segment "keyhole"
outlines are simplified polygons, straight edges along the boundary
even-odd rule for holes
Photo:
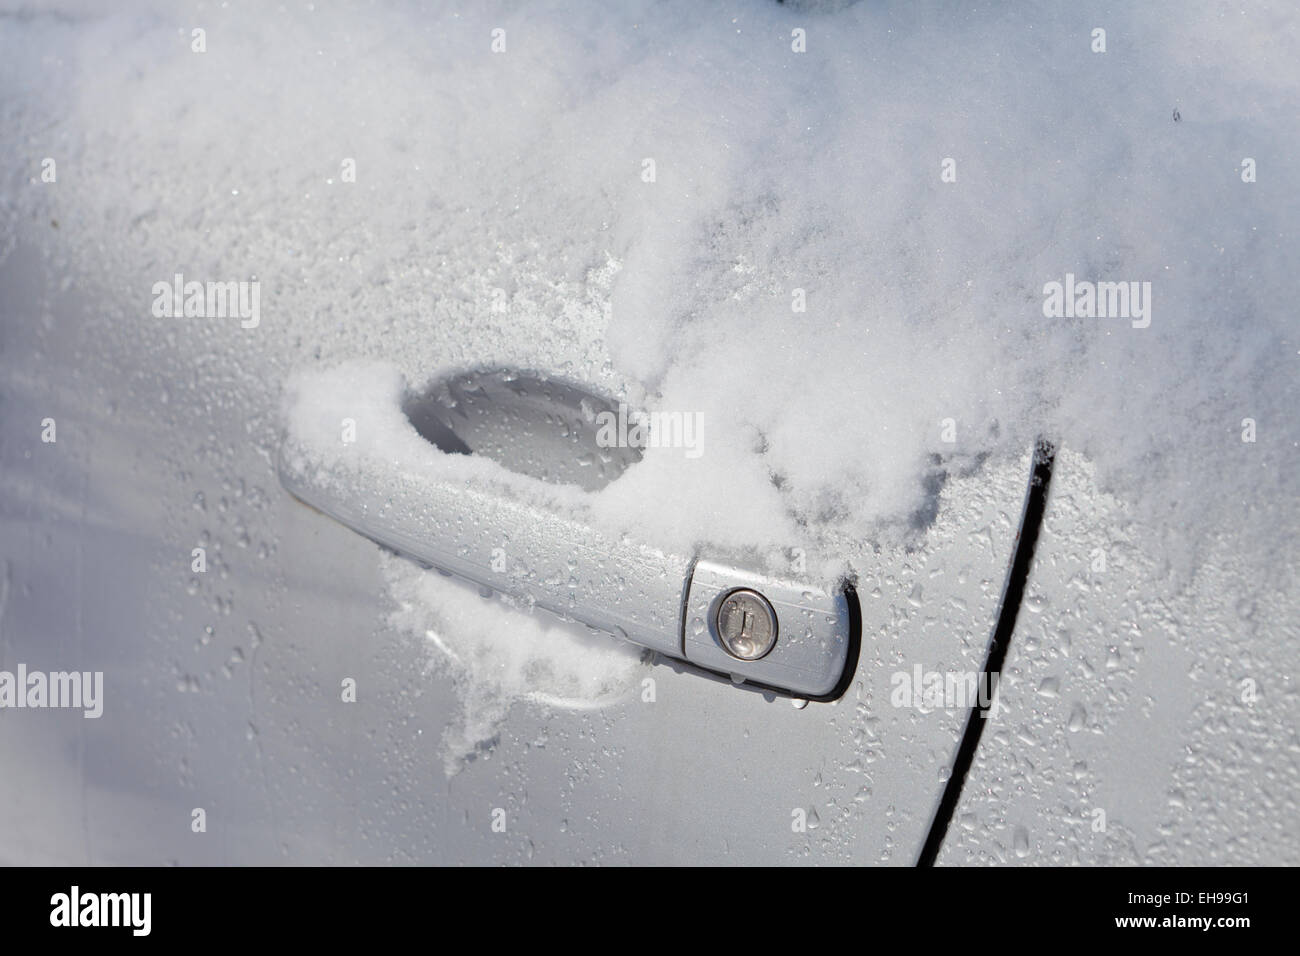
[[[719,608],[714,623],[715,631],[727,652],[737,659],[751,661],[760,659],[771,649],[776,640],[777,628],[776,615],[769,602],[755,590],[741,588],[729,593]]]
[[[753,615],[751,611],[746,610],[742,610],[742,614],[740,634],[740,638],[747,641],[751,640],[751,625],[753,621]]]

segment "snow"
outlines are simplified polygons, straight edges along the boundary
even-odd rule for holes
[[[572,487],[525,480],[483,455],[445,454],[419,435],[403,408],[403,400],[411,390],[397,367],[382,362],[346,362],[327,370],[295,373],[287,382],[283,415],[288,441],[282,447],[286,454],[301,454],[305,460],[297,467],[319,469],[323,481],[356,471],[371,485],[395,481],[407,473],[465,483],[476,480],[556,512],[582,505],[583,497]]]
[[[84,330],[86,361],[126,369],[123,386],[180,434],[213,435],[206,448],[250,440],[269,462],[298,395],[315,395],[316,408],[376,416],[358,438],[428,467],[494,470],[429,452],[396,415],[399,395],[455,368],[482,364],[552,370],[644,407],[696,413],[708,422],[706,452],[694,460],[661,448],[583,504],[606,527],[672,549],[753,547],[764,561],[803,547],[817,576],[869,565],[874,546],[916,536],[937,454],[954,468],[1020,455],[1039,434],[1059,439],[1094,463],[1098,481],[1142,526],[1158,589],[1193,582],[1207,542],[1227,535],[1261,586],[1284,586],[1297,532],[1297,219],[1300,208],[1300,34],[1291,5],[1234,9],[1213,2],[955,10],[928,4],[496,3],[429,11],[420,5],[138,3],[10,5],[0,19],[0,253],[34,242],[73,285],[103,298],[103,316]],[[203,280],[260,280],[262,321],[252,330],[233,319],[154,319],[150,288],[178,272]],[[1152,283],[1152,320],[1044,318],[1043,286],[1065,277]],[[440,582],[424,588],[390,567],[394,601],[422,602],[438,633],[492,633]],[[609,693],[617,667],[603,657],[587,671],[558,668],[554,694]],[[510,656],[503,696],[522,695],[533,666]],[[43,158],[57,159],[57,183],[41,182]],[[1108,52],[1091,52],[1093,28],[1106,28]],[[791,51],[793,29],[807,31],[807,53]],[[193,28],[206,30],[206,53],[191,52]],[[1243,158],[1257,160],[1257,182],[1242,181]],[[491,52],[492,29],[505,29],[506,52]],[[940,181],[945,158],[956,160],[956,182]]]
[[[400,631],[430,642],[437,651],[430,658],[430,669],[450,676],[459,695],[460,711],[443,733],[444,770],[449,777],[490,746],[515,701],[528,701],[551,708],[582,709],[606,706],[629,698],[644,671],[641,648],[543,615],[524,615],[495,600],[480,596],[460,584],[397,557],[384,556],[385,569],[396,605],[389,622]]]

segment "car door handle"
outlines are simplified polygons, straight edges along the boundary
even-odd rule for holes
[[[628,538],[604,533],[576,507],[551,506],[536,490],[557,485],[523,473],[502,482],[500,472],[449,474],[429,465],[438,459],[400,454],[422,442],[437,456],[478,451],[477,445],[509,457],[512,433],[529,450],[513,452],[543,471],[562,471],[567,461],[588,453],[572,436],[605,400],[563,381],[511,372],[473,371],[451,378],[451,386],[429,390],[433,398],[404,395],[399,412],[379,401],[364,402],[361,414],[385,417],[374,442],[337,442],[339,414],[350,407],[345,399],[331,398],[328,386],[296,403],[277,460],[281,483],[295,497],[383,546],[446,573],[710,671],[799,698],[825,701],[839,697],[855,669],[861,628],[857,596],[848,582],[829,589],[812,582],[782,578],[743,567],[719,555],[679,555]],[[548,459],[535,447],[552,425],[564,440]],[[614,462],[618,474],[628,462]]]

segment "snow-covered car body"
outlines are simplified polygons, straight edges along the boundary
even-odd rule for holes
[[[0,282],[0,665],[16,695],[0,713],[0,803],[7,816],[3,863],[917,863],[939,818],[938,863],[1297,862],[1295,277],[1289,263],[1297,201],[1295,67],[1266,68],[1252,57],[1261,44],[1294,65],[1295,15],[1255,13],[1224,24],[1211,9],[1150,5],[1096,25],[1081,12],[952,13],[923,6],[742,4],[703,15],[695,5],[488,5],[469,13],[384,7],[361,19],[341,8],[239,11],[142,2],[111,13],[73,2],[0,17],[5,137]],[[691,613],[681,574],[607,575],[598,547],[570,565],[559,523],[577,523],[617,546],[714,561],[834,597],[849,580],[860,612],[858,646],[822,695],[691,660],[687,631],[709,641],[712,610]],[[515,428],[460,455],[432,441],[412,401],[476,369],[522,370],[576,386],[625,409],[689,416],[692,438],[628,452],[628,432],[560,475],[501,464],[533,431]],[[421,533],[506,576],[490,595],[379,546],[282,487],[284,448],[337,433],[312,473],[335,491],[360,455],[401,475],[443,477],[445,497],[365,500],[366,515],[408,507]],[[1056,443],[1050,483],[990,702],[987,664],[1019,545],[1038,438]],[[27,675],[103,675],[94,708],[32,696]],[[680,661],[613,613],[621,603],[683,639]],[[507,496],[520,510],[486,528],[472,496]],[[967,768],[959,760],[971,719],[983,722]],[[531,534],[551,548],[546,567],[522,543]]]

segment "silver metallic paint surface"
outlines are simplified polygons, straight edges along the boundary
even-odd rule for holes
[[[1028,457],[951,479],[941,491],[937,516],[918,547],[858,569],[865,630],[857,678],[839,703],[795,709],[789,702],[660,663],[646,671],[658,684],[654,704],[634,698],[593,713],[517,703],[493,748],[449,780],[443,773],[437,739],[457,708],[452,684],[425,667],[428,649],[393,633],[375,546],[279,490],[273,460],[258,443],[190,428],[203,409],[159,410],[156,393],[131,388],[131,370],[102,368],[87,357],[98,311],[60,287],[41,258],[19,251],[3,267],[7,329],[0,497],[1,665],[105,670],[105,713],[98,721],[65,711],[0,714],[0,806],[23,826],[5,829],[0,850],[4,862],[193,863],[276,862],[709,862],[847,861],[910,864],[927,826],[965,714],[890,707],[891,674],[912,668],[978,668],[992,623],[1023,495]],[[47,414],[59,420],[58,458],[39,442],[39,420]],[[189,574],[190,549],[202,541],[209,550],[208,574]],[[493,807],[505,808],[511,825],[504,835],[489,829]],[[340,680],[357,679],[357,703],[340,704]],[[275,408],[243,408],[240,420],[274,419]],[[48,309],[60,335],[25,319]],[[207,811],[207,833],[190,832],[191,811]],[[807,814],[807,832],[792,832],[794,810]]]

